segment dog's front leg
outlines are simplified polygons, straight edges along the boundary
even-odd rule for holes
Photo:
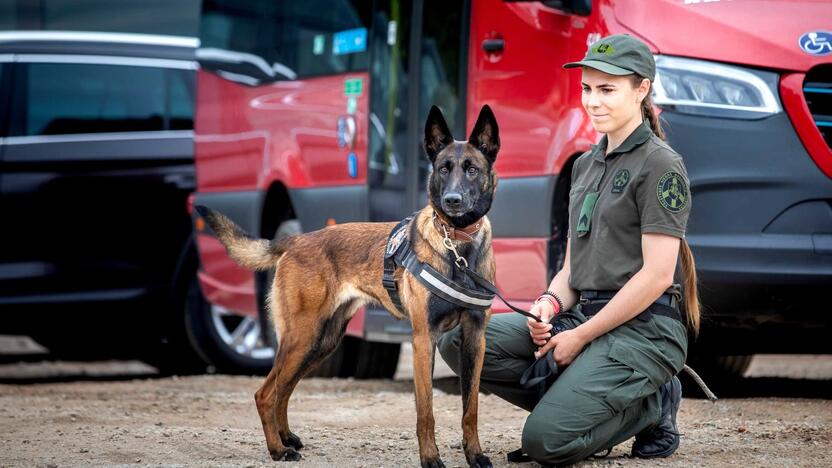
[[[422,468],[444,468],[444,464],[440,458],[435,439],[435,425],[432,407],[432,374],[434,350],[434,344],[428,329],[427,321],[417,319],[413,321],[413,368],[417,410],[417,436],[419,443],[420,459]]]
[[[462,426],[463,432],[463,443],[466,459],[471,468],[490,468],[492,465],[488,457],[483,454],[479,441],[477,424],[478,412],[478,397],[480,378],[484,358],[485,346],[485,326],[490,312],[467,311],[462,314],[460,322],[462,336],[460,358],[460,377],[463,408]]]

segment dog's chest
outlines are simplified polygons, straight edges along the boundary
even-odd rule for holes
[[[445,331],[456,325],[462,313],[471,313],[481,317],[483,313],[479,311],[470,311],[430,293],[428,301],[428,319],[431,328]],[[442,272],[455,283],[471,289],[476,289],[475,283],[460,269],[454,266],[455,255],[449,251],[446,256],[446,263],[450,268]],[[482,256],[481,243],[466,243],[457,247],[460,256],[464,257],[472,270],[478,271],[478,261]]]

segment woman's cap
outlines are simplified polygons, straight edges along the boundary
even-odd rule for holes
[[[590,67],[611,75],[626,75],[634,73],[654,81],[656,68],[653,56],[649,49],[642,41],[627,34],[618,34],[605,37],[592,44],[589,48],[584,59],[578,62],[572,62],[565,64],[562,68]]]

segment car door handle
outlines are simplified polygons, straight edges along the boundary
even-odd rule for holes
[[[491,54],[502,52],[504,49],[504,39],[485,39],[482,43],[482,47],[485,52]]]

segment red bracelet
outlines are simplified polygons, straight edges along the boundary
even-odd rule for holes
[[[553,298],[548,295],[540,295],[534,303],[535,304],[539,303],[540,301],[544,300],[550,303],[553,307],[554,313],[555,315],[559,313],[560,311],[560,304],[553,299]]]

